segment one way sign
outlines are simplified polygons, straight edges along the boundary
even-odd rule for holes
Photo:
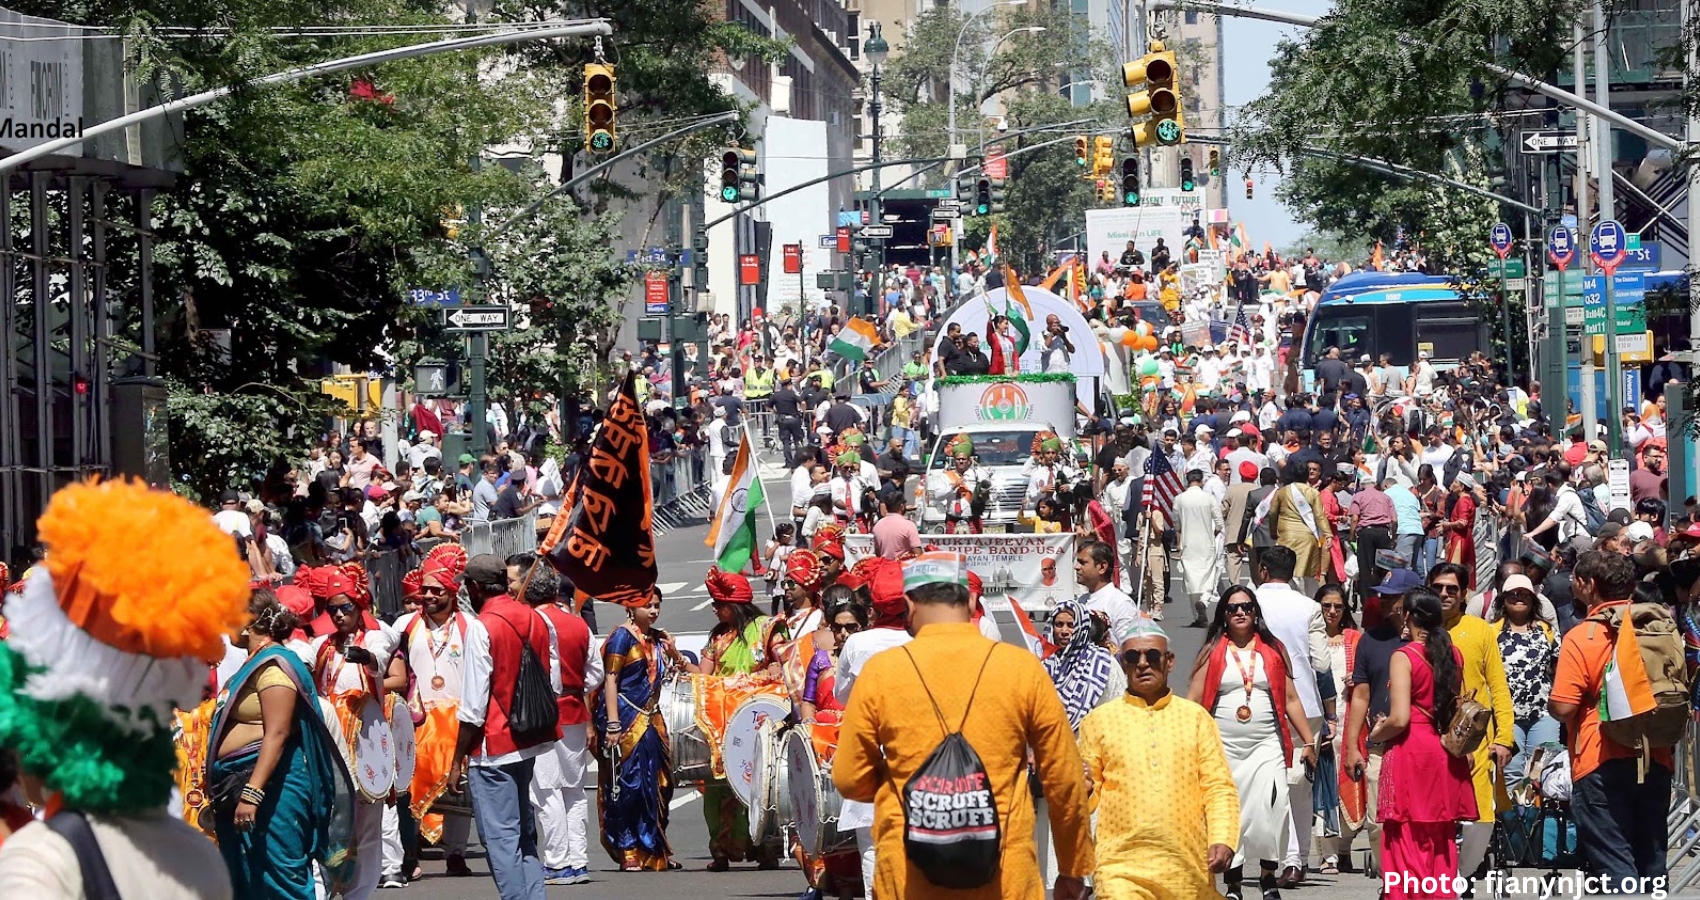
[[[1539,154],[1556,153],[1575,150],[1579,147],[1579,140],[1575,131],[1560,131],[1556,130],[1542,131],[1526,130],[1521,132],[1521,151],[1530,154]]]
[[[468,306],[444,307],[444,325],[451,331],[489,331],[506,330],[510,328],[510,309],[505,306]]]

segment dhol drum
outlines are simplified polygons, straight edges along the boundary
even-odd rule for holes
[[[755,758],[759,780],[756,792],[756,802],[752,805],[748,819],[751,840],[758,843],[777,842],[782,840],[784,826],[795,824],[794,807],[790,787],[790,773],[786,757],[786,736],[789,730],[785,728],[783,721],[769,721],[759,729]]]
[[[351,775],[356,789],[364,799],[376,802],[386,801],[396,783],[395,737],[390,723],[386,720],[381,702],[368,696],[361,704],[358,731],[353,742],[354,758]]]
[[[789,704],[780,697],[763,694],[750,697],[737,708],[728,721],[722,751],[726,779],[732,791],[746,807],[753,810],[761,804],[758,794],[761,773],[758,763],[758,752],[764,740],[762,729],[770,722],[777,724],[784,721],[790,710]]]
[[[712,778],[712,751],[697,721],[693,679],[699,676],[679,673],[663,682],[658,697],[658,708],[664,719],[669,738],[674,774],[679,781],[703,781]]]
[[[854,841],[853,832],[839,833],[837,825],[843,800],[832,781],[831,767],[819,763],[813,742],[807,729],[797,728],[786,734],[784,748],[786,765],[789,771],[788,787],[795,813],[797,834],[803,851],[811,858],[819,858]]]
[[[390,724],[394,738],[396,771],[395,790],[407,793],[413,780],[417,756],[415,725],[407,700],[399,695],[392,695],[391,719]]]

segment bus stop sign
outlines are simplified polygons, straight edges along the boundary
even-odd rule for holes
[[[1574,231],[1569,227],[1561,224],[1553,228],[1548,237],[1548,251],[1549,257],[1553,264],[1562,272],[1574,261],[1576,254],[1576,237]]]
[[[1513,244],[1513,238],[1510,226],[1502,221],[1494,225],[1490,232],[1490,245],[1502,261],[1506,258]]]
[[[1628,240],[1626,231],[1620,223],[1615,220],[1604,220],[1595,226],[1590,237],[1590,253],[1595,264],[1609,277],[1625,259],[1628,252]]]

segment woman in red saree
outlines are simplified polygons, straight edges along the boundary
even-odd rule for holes
[[[1477,487],[1476,480],[1467,473],[1459,473],[1451,485],[1447,496],[1442,502],[1442,521],[1440,525],[1443,538],[1443,551],[1445,561],[1462,564],[1469,574],[1470,583],[1465,587],[1468,592],[1476,591],[1476,555],[1474,533],[1477,506],[1473,493]]]
[[[1347,582],[1345,564],[1346,556],[1344,535],[1350,532],[1349,516],[1339,501],[1337,492],[1349,489],[1350,482],[1356,474],[1354,466],[1342,463],[1332,475],[1332,484],[1319,491],[1323,511],[1329,522],[1331,534],[1327,543],[1328,558],[1326,562],[1323,580],[1328,583],[1342,584]]]

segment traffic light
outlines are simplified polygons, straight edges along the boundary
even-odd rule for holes
[[[585,145],[588,152],[599,154],[613,153],[616,145],[616,126],[615,71],[613,66],[606,63],[586,63],[584,70],[584,85]]]
[[[1174,145],[1184,141],[1184,121],[1181,116],[1181,103],[1176,84],[1176,58],[1174,52],[1165,50],[1161,41],[1151,41],[1147,55],[1123,66],[1123,84],[1131,89],[1144,84],[1144,90],[1128,94],[1126,99],[1129,116],[1133,119],[1132,134],[1136,146],[1144,147],[1151,144]]]
[[[1246,189],[1246,198],[1249,200],[1253,199],[1254,191],[1254,181],[1251,179],[1247,179],[1245,183]]]
[[[1082,168],[1087,167],[1089,162],[1088,141],[1085,136],[1075,136],[1074,142],[1076,165]]]
[[[1106,136],[1099,136],[1094,139],[1094,154],[1092,168],[1092,175],[1099,176],[1107,174],[1114,168],[1113,149],[1113,138]]]
[[[1209,172],[1212,177],[1216,177],[1220,175],[1220,150],[1213,148],[1208,151]]]
[[[758,195],[757,157],[754,151],[738,147],[731,147],[722,152],[719,195],[722,202],[731,203],[756,199]]]
[[[982,177],[976,180],[973,207],[974,214],[982,216],[992,214],[992,183],[990,179]]]
[[[1116,187],[1109,178],[1100,178],[1095,183],[1095,188],[1096,198],[1099,202],[1106,203],[1115,203],[1117,194]]]
[[[693,227],[692,260],[694,270],[693,281],[694,287],[699,291],[707,290],[709,277],[708,268],[709,239],[707,229],[700,224]]]
[[[1196,185],[1193,160],[1188,156],[1183,155],[1179,161],[1180,173],[1180,187],[1183,192],[1190,192],[1194,190]]]
[[[972,181],[958,174],[955,181],[956,197],[959,203],[959,209],[965,209],[972,215],[974,200],[974,185]]]
[[[992,178],[990,182],[990,214],[998,214],[1004,212],[1007,193],[1007,180],[1003,178]]]
[[[1140,205],[1140,183],[1138,158],[1134,156],[1124,157],[1121,166],[1121,201],[1124,206],[1135,207]]]

